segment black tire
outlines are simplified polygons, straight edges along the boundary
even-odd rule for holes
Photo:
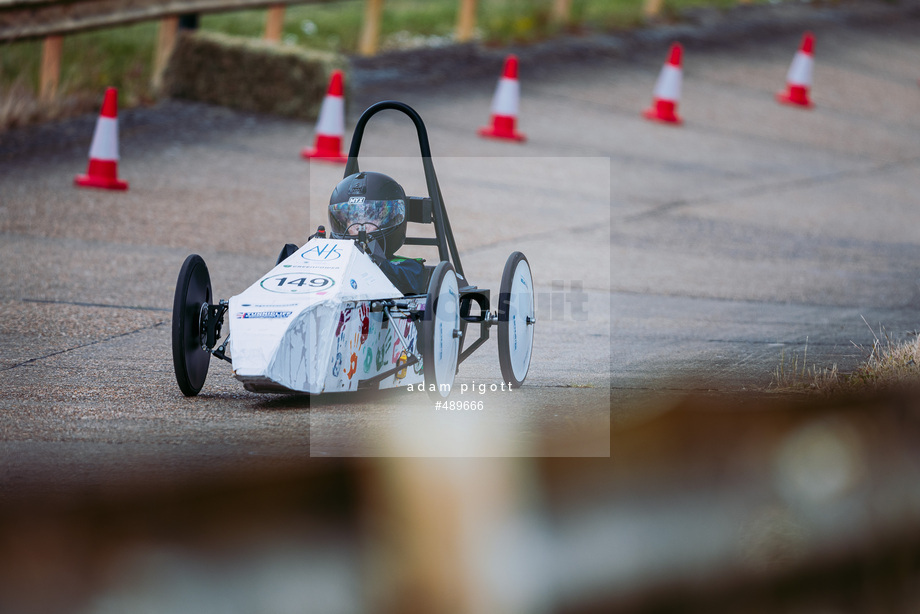
[[[276,266],[285,260],[294,253],[298,250],[298,246],[291,243],[289,243],[284,246],[279,254],[278,258],[276,262]]]
[[[178,385],[185,396],[196,396],[200,391],[206,379],[211,353],[202,349],[202,305],[211,303],[211,287],[208,269],[204,261],[200,256],[194,254],[187,257],[181,268],[177,282],[174,300],[172,320],[172,346],[174,367]]]
[[[528,373],[532,355],[533,339],[533,327],[536,321],[534,306],[534,296],[533,281],[529,263],[521,252],[514,252],[509,256],[503,271],[498,304],[498,346],[500,367],[504,381],[510,383],[512,388],[520,388]]]
[[[430,397],[436,400],[441,400],[449,395],[456,375],[460,348],[460,336],[459,295],[458,282],[452,265],[444,260],[436,266],[430,278],[423,317],[420,323],[420,346],[423,362],[425,387]]]

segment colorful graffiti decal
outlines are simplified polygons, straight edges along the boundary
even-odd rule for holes
[[[326,374],[327,390],[353,390],[359,382],[398,365],[393,375],[380,384],[381,389],[416,382],[423,374],[421,360],[408,366],[409,358],[416,352],[418,329],[414,321],[401,319],[389,320],[382,312],[372,312],[368,302],[359,302],[352,307],[343,307],[339,314],[335,330],[337,334],[332,353],[335,358]],[[397,333],[402,333],[407,345],[403,346]]]
[[[376,355],[376,366],[378,371],[382,369],[388,362],[388,355],[390,343],[392,342],[392,331],[388,329],[384,341],[379,346]]]
[[[358,359],[357,355],[353,353],[350,360],[350,367],[347,373],[347,378],[351,379],[357,370],[358,366]]]
[[[336,359],[333,365],[332,371],[333,377],[338,377],[340,368],[341,368],[343,358],[341,353],[339,352],[336,357]]]
[[[339,321],[337,326],[335,336],[340,336],[345,328],[346,324],[350,321],[352,309],[348,309],[344,310],[340,313]]]
[[[367,347],[364,361],[363,366],[363,373],[368,374],[373,366],[373,361],[374,355],[373,351],[371,347]]]
[[[361,336],[360,343],[363,345],[366,341],[368,337],[370,329],[370,309],[368,303],[362,303],[360,307],[358,316],[361,321]]]

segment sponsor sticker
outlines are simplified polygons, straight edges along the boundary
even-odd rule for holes
[[[251,312],[240,312],[236,314],[236,319],[283,319],[288,317],[294,312],[290,311],[255,311]]]
[[[309,248],[301,254],[302,258],[313,261],[329,261],[338,260],[344,254],[339,249],[339,245],[335,243],[322,243]]]

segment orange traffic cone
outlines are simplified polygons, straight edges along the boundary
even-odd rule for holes
[[[505,61],[503,75],[499,80],[494,94],[491,107],[492,119],[492,125],[480,128],[477,133],[483,137],[512,140],[522,142],[526,140],[526,136],[516,131],[516,123],[519,107],[520,90],[518,78],[518,58],[514,55],[509,55]]]
[[[652,106],[643,112],[643,116],[650,120],[681,125],[682,119],[676,114],[681,92],[682,80],[682,46],[678,43],[673,43],[670,49],[669,57],[662,69],[656,82],[653,94]]]
[[[809,108],[814,107],[809,98],[809,90],[812,84],[814,61],[813,55],[814,39],[812,32],[806,32],[803,36],[800,48],[796,53],[791,64],[786,77],[787,87],[786,91],[777,93],[776,98],[780,103]]]
[[[321,107],[315,130],[316,136],[313,150],[306,148],[300,153],[304,159],[315,159],[341,163],[347,162],[347,157],[342,152],[342,141],[345,130],[345,113],[343,75],[341,71],[336,70],[332,73],[326,96]]]
[[[109,86],[106,91],[102,108],[96,124],[89,154],[89,163],[86,175],[77,175],[74,180],[76,186],[92,187],[115,190],[128,190],[128,183],[118,179],[117,168],[118,158],[117,89]]]

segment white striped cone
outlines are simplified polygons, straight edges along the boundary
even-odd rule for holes
[[[516,123],[519,110],[520,90],[518,78],[518,58],[514,55],[509,55],[505,61],[503,75],[499,80],[493,98],[491,108],[492,122],[490,126],[479,128],[478,134],[485,137],[511,140],[522,142],[526,140],[526,136],[516,130]]]
[[[103,105],[96,124],[90,150],[88,167],[86,175],[77,175],[74,180],[76,186],[92,187],[115,190],[128,190],[128,182],[119,180],[117,174],[117,165],[119,157],[118,148],[117,103],[117,92],[116,88],[111,87],[106,90]]]
[[[791,64],[786,77],[787,87],[785,91],[777,93],[776,97],[779,102],[786,104],[808,108],[814,106],[809,97],[809,92],[813,82],[814,56],[813,58],[814,38],[812,32],[805,32],[800,48],[796,53]]]
[[[335,70],[332,74],[325,98],[322,103],[315,129],[315,141],[313,149],[306,148],[300,153],[304,159],[315,159],[341,163],[347,162],[347,157],[342,152],[342,141],[345,130],[345,110],[343,76],[341,71]]]
[[[643,112],[643,116],[650,120],[681,125],[682,119],[676,114],[681,94],[682,82],[682,46],[678,43],[673,43],[670,49],[669,56],[660,73],[654,88],[652,106]]]

